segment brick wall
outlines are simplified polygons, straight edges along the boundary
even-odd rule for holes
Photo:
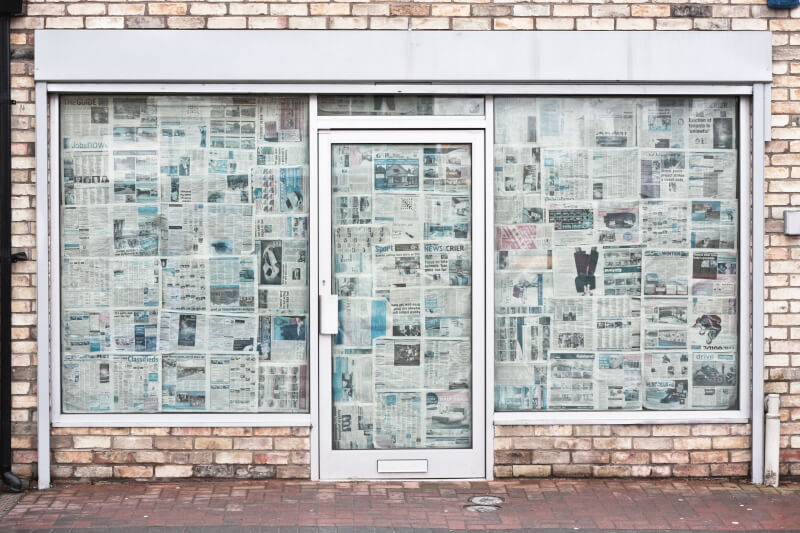
[[[35,257],[33,30],[41,28],[307,29],[600,30],[769,30],[773,31],[773,141],[767,145],[766,228],[766,391],[781,394],[782,440],[782,473],[800,474],[800,265],[800,240],[782,235],[782,210],[800,204],[800,158],[800,10],[785,11],[769,10],[763,1],[741,0],[662,1],[614,0],[523,2],[486,0],[443,2],[230,2],[132,2],[26,1],[27,15],[12,20],[12,98],[17,100],[12,116],[13,246]],[[497,476],[579,475],[584,476],[715,476],[747,475],[749,456],[749,425],[647,425],[639,426],[513,426],[496,428]],[[54,473],[55,477],[138,477],[227,476],[234,477],[308,477],[308,438],[303,428],[255,429],[69,429],[53,429]],[[13,278],[13,427],[14,471],[28,479],[35,473],[36,391],[35,262],[16,263]]]
[[[106,478],[134,478],[138,479],[195,477],[200,478],[310,478],[309,429],[301,427],[251,428],[191,428],[53,428],[52,433],[53,464],[52,472],[53,478],[79,479]]]
[[[671,477],[745,476],[749,473],[750,449],[750,424],[696,424],[692,425],[599,425],[499,426],[495,427],[495,477],[545,477],[549,476],[574,477]]]

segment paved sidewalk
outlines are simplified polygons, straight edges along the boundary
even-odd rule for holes
[[[63,484],[46,491],[29,491],[0,523],[1,530],[83,530],[95,528],[111,531],[265,531],[276,533],[410,532],[410,528],[429,530],[520,530],[574,529],[591,530],[800,530],[800,483],[788,482],[775,489],[724,481],[639,480],[558,480],[550,479],[488,482],[380,482],[330,483],[299,481],[189,481],[169,483],[102,483],[94,485]],[[492,495],[503,499],[494,509],[469,510],[471,497]]]

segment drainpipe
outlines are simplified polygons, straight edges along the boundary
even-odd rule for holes
[[[774,487],[778,487],[779,479],[780,431],[780,419],[779,408],[780,402],[778,394],[768,394],[767,397],[765,431],[765,437],[764,484]]]
[[[24,252],[12,253],[11,246],[11,106],[15,103],[10,96],[10,16],[21,12],[21,0],[4,0],[0,5],[0,140],[0,200],[0,401],[0,476],[11,492],[19,492],[22,487],[21,480],[11,471],[12,461],[11,438],[11,375],[12,371],[11,318],[11,295],[12,279],[11,272],[13,263],[27,258]]]

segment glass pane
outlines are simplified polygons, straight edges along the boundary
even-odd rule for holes
[[[332,147],[334,280],[339,299],[339,332],[334,341],[333,368],[333,449],[471,448],[471,146],[434,144],[337,144]]]
[[[62,408],[65,413],[126,412],[308,412],[308,204],[308,99],[299,97],[89,96],[61,97],[61,238]]]
[[[431,96],[409,95],[321,95],[318,99],[318,115],[323,116],[397,116],[401,115],[416,116],[484,116],[484,99],[481,95],[477,97],[465,96]]]
[[[500,411],[565,410],[681,410],[736,409],[738,405],[738,204],[737,98],[658,98],[495,98],[495,408]]]

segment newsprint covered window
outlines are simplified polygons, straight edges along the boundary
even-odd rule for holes
[[[308,97],[63,96],[60,101],[61,195],[60,201],[61,359],[62,412],[66,413],[205,412],[308,412],[308,307]]]
[[[495,406],[498,411],[570,410],[722,410],[738,408],[738,171],[736,98],[497,98],[495,102]]]

